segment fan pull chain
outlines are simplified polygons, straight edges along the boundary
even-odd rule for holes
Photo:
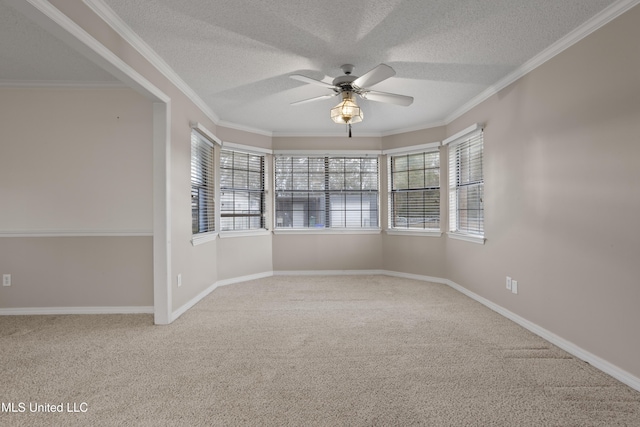
[[[351,128],[351,124],[349,122],[348,127],[348,137],[351,138],[352,136]]]

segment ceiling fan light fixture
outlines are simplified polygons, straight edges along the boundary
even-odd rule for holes
[[[353,97],[353,92],[349,91],[342,92],[343,101],[331,109],[330,115],[333,121],[338,124],[354,124],[363,121],[363,113],[360,107],[358,106]]]

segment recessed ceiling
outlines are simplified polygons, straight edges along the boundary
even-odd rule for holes
[[[328,82],[342,74],[340,66],[346,63],[355,64],[354,75],[362,75],[380,63],[388,64],[395,69],[397,75],[375,86],[375,90],[412,96],[416,99],[410,107],[404,107],[357,99],[364,112],[364,121],[353,126],[354,135],[378,135],[442,124],[464,105],[511,74],[533,58],[616,2],[612,0],[393,0],[375,1],[247,0],[87,0],[88,4],[111,10],[169,66],[210,108],[224,125],[254,129],[278,135],[344,135],[345,128],[330,121],[329,110],[340,100],[332,98],[291,107],[292,102],[327,94],[327,89],[290,79],[290,74],[301,74]],[[54,51],[51,46],[39,45],[43,37],[36,28],[27,28],[22,32],[35,33],[24,42],[15,39],[15,51],[24,44],[40,53]],[[64,74],[71,79],[105,80],[86,63]],[[9,19],[0,0],[0,35],[5,41],[7,19],[21,20],[15,13]],[[21,76],[2,60],[0,79],[13,78]],[[50,80],[44,69],[40,69],[29,79]],[[29,63],[24,58],[17,65]]]

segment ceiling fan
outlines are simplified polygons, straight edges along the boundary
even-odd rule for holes
[[[394,69],[385,64],[380,64],[360,77],[352,75],[354,67],[351,63],[340,66],[345,75],[336,77],[331,84],[302,75],[292,74],[290,78],[307,83],[321,86],[332,91],[332,93],[291,103],[291,105],[297,105],[342,95],[342,102],[335,107],[331,109],[331,119],[336,123],[348,125],[349,137],[351,137],[351,124],[360,122],[363,118],[362,111],[355,101],[354,94],[364,99],[404,106],[412,105],[413,97],[402,95],[371,90],[369,88],[395,75]]]

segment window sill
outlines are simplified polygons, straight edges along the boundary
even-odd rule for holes
[[[321,229],[278,229],[274,230],[273,234],[305,234],[328,235],[353,234],[380,234],[382,229],[329,229],[323,228]]]
[[[191,242],[193,246],[197,246],[208,242],[216,240],[217,236],[218,236],[218,232],[208,232],[210,233],[205,233],[194,235],[192,237]]]
[[[466,234],[457,233],[453,232],[447,232],[448,237],[453,239],[465,241],[474,243],[484,245],[486,239],[482,236]]]
[[[258,230],[249,230],[221,231],[219,235],[221,239],[222,238],[248,237],[261,236],[265,236],[271,234],[270,230],[264,229],[260,229]]]
[[[388,229],[384,232],[389,235],[403,235],[408,236],[431,237],[442,237],[442,231],[424,230],[418,229],[414,230],[408,229]]]

